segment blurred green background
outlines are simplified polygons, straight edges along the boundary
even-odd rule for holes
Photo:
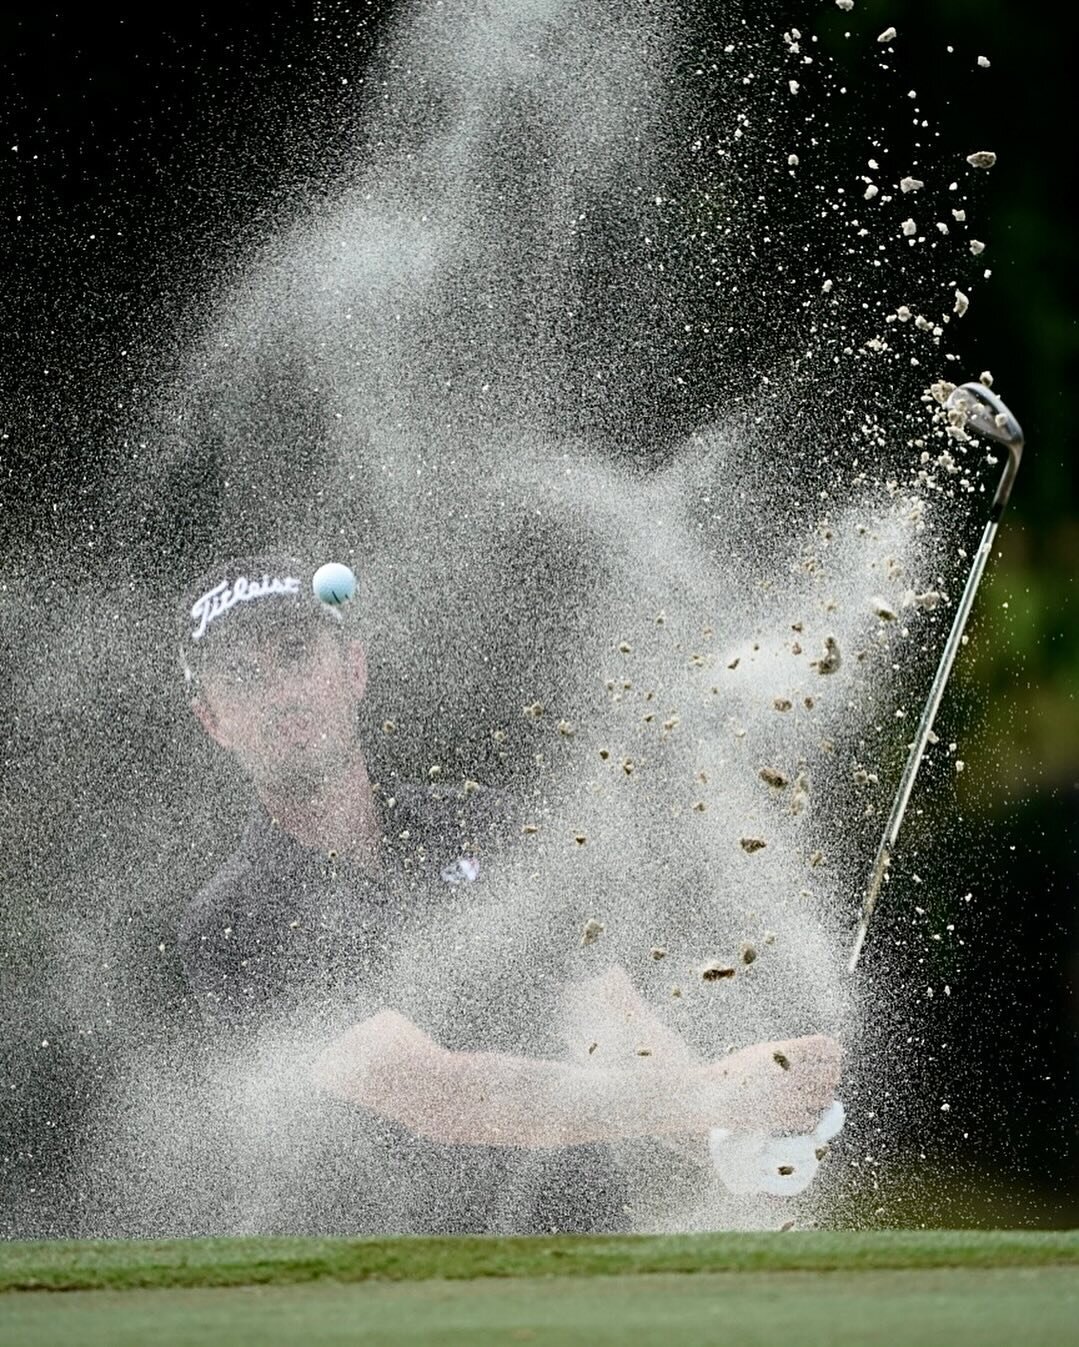
[[[1072,135],[1077,13],[993,0],[858,0],[850,16],[823,2],[774,7],[775,27],[815,24],[826,47],[845,60],[843,30],[872,35],[891,24],[899,30],[898,62],[948,146],[994,149],[1000,161],[986,183],[980,217],[994,274],[963,323],[965,378],[987,369],[1026,430],[1028,452],[945,709],[948,732],[963,743],[964,776],[921,783],[922,803],[950,842],[937,850],[913,821],[905,836],[933,893],[959,894],[971,870],[979,893],[979,935],[961,955],[961,995],[927,1013],[920,1031],[952,1047],[929,1053],[908,1088],[934,1098],[948,1081],[960,1127],[924,1146],[911,1133],[880,1212],[872,1182],[849,1198],[851,1220],[892,1224],[1079,1224],[1079,916],[1079,633],[1075,590],[1079,550],[1073,451],[1079,339],[1074,258],[1078,177]],[[185,331],[185,292],[204,281],[216,262],[215,244],[262,199],[267,220],[288,194],[310,190],[301,173],[310,95],[339,77],[325,56],[281,68],[281,52],[309,48],[316,11],[306,6],[227,4],[208,9],[164,3],[151,9],[8,6],[0,16],[0,52],[9,153],[0,182],[13,225],[3,243],[5,421],[24,430],[0,448],[0,507],[8,546],[48,528],[55,508],[95,511],[107,497],[111,475],[100,445],[113,433],[118,409],[85,396],[100,372],[123,368],[130,396],[151,393],[153,372],[117,360],[118,351],[152,349],[161,330]],[[43,1198],[42,1234],[56,1228],[70,1195],[49,1186],[25,1159],[26,1140],[9,1136],[5,1168]],[[393,5],[358,3],[348,8],[364,21],[348,63],[376,39]],[[42,1100],[64,1094],[64,1065],[55,1061],[36,1077]],[[685,2],[697,22],[720,23],[724,9]],[[898,932],[896,913],[883,911],[879,945]],[[905,131],[908,107],[873,109]],[[245,148],[254,136],[266,152],[253,158]],[[964,1044],[962,1071],[948,1054]],[[975,69],[978,53],[991,59],[989,71]]]
[[[1079,33],[1075,8],[1050,11],[1003,0],[940,0],[924,4],[861,0],[839,27],[876,32],[895,25],[900,66],[948,146],[994,149],[999,157],[981,208],[992,276],[964,321],[964,379],[992,370],[996,388],[1024,426],[1027,448],[1018,483],[976,606],[969,645],[957,662],[939,727],[960,742],[968,771],[953,781],[920,781],[921,801],[951,842],[938,852],[914,819],[907,822],[903,845],[916,848],[927,890],[955,894],[974,887],[982,918],[962,960],[962,1002],[925,1021],[928,1035],[964,1048],[963,1127],[954,1136],[959,1164],[945,1167],[910,1138],[907,1192],[897,1185],[888,1221],[1079,1224],[1079,758],[1079,536],[1075,457],[1079,332],[1075,259],[1077,160],[1070,129],[1074,96],[1070,56]],[[936,1080],[931,1070],[920,1084],[932,1094],[947,1077],[949,1052],[942,1049]],[[989,70],[973,69],[977,54],[990,58]]]
[[[1077,36],[1075,9],[1046,11],[1005,1],[941,0],[927,5],[866,4],[858,9],[902,29],[914,87],[940,90],[942,139],[965,145],[974,127],[978,146],[997,150],[1001,174],[991,180],[986,203],[991,281],[972,308],[964,349],[970,375],[987,368],[1025,428],[1027,449],[1016,492],[979,600],[970,645],[957,664],[950,722],[963,742],[968,765],[953,804],[961,853],[989,857],[982,938],[969,951],[965,1009],[948,1027],[953,1041],[974,1041],[991,1026],[994,1053],[983,1059],[972,1093],[981,1095],[981,1140],[964,1158],[974,1172],[995,1160],[997,1174],[944,1184],[941,1200],[946,1209],[979,1208],[994,1221],[1018,1211],[1073,1224],[1079,1221],[1077,1074],[1079,1063],[1079,620],[1076,605],[1079,545],[1076,486],[1074,392],[1079,374],[1075,250],[1076,154],[1068,130],[1073,94],[1068,55]],[[968,64],[976,53],[989,57],[991,81],[976,102],[953,85],[946,47],[951,42]],[[1012,1103],[1018,1091],[1027,1099],[1021,1111]]]

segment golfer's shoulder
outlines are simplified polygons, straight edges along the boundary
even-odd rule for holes
[[[186,960],[208,944],[228,937],[253,893],[254,868],[250,856],[243,851],[234,852],[203,886],[192,897],[181,914],[178,931],[178,941],[182,957]]]
[[[180,920],[179,933],[180,944],[225,931],[248,925],[288,883],[296,867],[295,845],[261,807],[255,806],[252,810],[245,828],[233,851],[188,902]]]

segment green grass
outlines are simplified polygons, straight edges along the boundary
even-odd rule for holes
[[[1073,1267],[985,1268],[818,1273],[732,1272],[669,1275],[342,1284],[333,1281],[300,1286],[77,1292],[61,1295],[19,1294],[0,1298],[0,1341],[23,1347],[146,1347],[420,1347],[481,1347],[528,1342],[537,1347],[695,1347],[713,1343],[731,1347],[969,1347],[1074,1347],[1079,1341],[1079,1276]]]
[[[0,1291],[215,1287],[300,1283],[325,1279],[343,1282],[378,1280],[407,1281],[677,1273],[774,1271],[843,1271],[1079,1265],[1079,1232],[901,1231],[809,1231],[803,1232],[657,1236],[514,1238],[487,1237],[360,1239],[328,1238],[244,1238],[171,1241],[67,1241],[0,1244]]]
[[[1052,1232],[797,1232],[658,1237],[514,1239],[223,1239],[165,1242],[71,1242],[0,1244],[0,1342],[35,1347],[74,1343],[81,1347],[304,1347],[416,1347],[432,1343],[477,1347],[528,1341],[543,1347],[671,1347],[671,1343],[813,1347],[936,1347],[1013,1347],[1079,1347],[1079,1234]]]

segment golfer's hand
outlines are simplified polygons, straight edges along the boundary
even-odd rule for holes
[[[821,1035],[756,1044],[700,1069],[715,1081],[724,1084],[729,1108],[722,1125],[732,1130],[754,1130],[776,1135],[792,1135],[810,1132],[835,1098],[840,1077],[841,1046],[835,1039]]]

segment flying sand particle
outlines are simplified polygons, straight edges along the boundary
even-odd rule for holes
[[[700,976],[703,981],[710,982],[731,979],[737,973],[734,967],[713,961],[704,965],[700,970]]]
[[[740,838],[740,847],[748,854],[753,854],[758,851],[764,849],[767,845],[766,841],[762,838],[750,836]]]
[[[760,769],[758,774],[760,779],[766,782],[768,785],[777,789],[784,789],[789,783],[789,779],[785,774],[778,770],[769,766],[765,766]]]
[[[581,936],[580,943],[583,947],[595,943],[604,932],[605,928],[604,924],[595,919],[591,918],[585,923]]]
[[[789,1060],[782,1052],[777,1050],[773,1054],[773,1061],[779,1066],[781,1070],[790,1071],[790,1064]]]
[[[880,33],[877,39],[878,43],[886,44],[894,41],[897,35],[897,30],[891,26]]]
[[[811,662],[811,666],[817,670],[818,674],[824,676],[833,674],[838,671],[842,664],[840,649],[834,636],[828,636],[825,640],[825,648],[822,657],[818,660]]]
[[[998,157],[995,152],[987,151],[978,151],[967,156],[966,160],[968,164],[975,168],[984,169],[988,169],[994,166]]]

